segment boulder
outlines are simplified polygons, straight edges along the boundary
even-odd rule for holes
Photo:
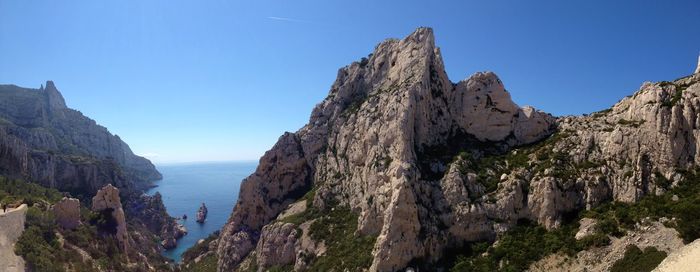
[[[53,205],[52,210],[57,224],[64,229],[72,230],[77,228],[81,224],[80,217],[80,201],[77,199],[64,197],[62,200]]]
[[[595,233],[596,229],[596,225],[597,221],[595,219],[589,218],[584,218],[580,220],[579,225],[579,230],[575,235],[575,239],[580,240],[586,237]]]

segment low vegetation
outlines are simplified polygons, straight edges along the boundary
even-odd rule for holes
[[[599,164],[591,162],[586,162],[579,164],[574,164],[566,153],[553,151],[554,144],[570,135],[566,132],[557,132],[542,141],[517,148],[507,153],[501,154],[493,154],[481,156],[468,151],[461,151],[454,160],[458,157],[466,163],[460,164],[460,171],[464,174],[472,172],[477,174],[477,181],[485,187],[485,193],[496,191],[502,174],[509,174],[519,169],[529,169],[531,162],[534,167],[530,170],[535,173],[542,172],[546,169],[553,169],[552,175],[558,178],[565,180],[571,179],[581,170],[598,166]]]
[[[369,267],[372,261],[372,250],[376,238],[371,236],[356,235],[357,225],[357,215],[348,208],[340,206],[336,206],[312,223],[309,230],[311,238],[316,241],[323,241],[328,248],[326,254],[316,258],[309,267],[309,271],[358,271]]]
[[[203,242],[199,242],[185,251],[182,255],[182,263],[190,263],[196,258],[201,255],[206,253],[209,249],[209,244],[213,241],[217,239],[220,233],[218,230],[208,236]]]
[[[665,252],[657,250],[655,247],[648,247],[643,250],[634,245],[629,245],[626,250],[623,258],[614,263],[610,271],[613,272],[626,272],[630,271],[641,272],[647,272],[651,271],[655,268],[665,259],[667,255]]]
[[[670,86],[674,86],[674,92],[670,99],[666,100],[661,103],[662,107],[672,107],[678,103],[682,97],[682,92],[690,86],[690,84],[686,85],[680,85],[672,82],[664,81],[663,81],[658,84],[663,87]]]
[[[120,252],[116,239],[110,235],[102,235],[99,229],[104,220],[100,220],[100,215],[83,208],[81,212],[84,222],[93,222],[91,223],[83,224],[74,230],[62,230],[56,224],[52,213],[48,208],[62,198],[63,194],[54,189],[46,188],[34,183],[0,177],[0,201],[13,205],[28,204],[24,231],[15,245],[15,253],[23,257],[31,271],[95,271],[97,266],[105,270],[118,271],[125,270],[126,259]],[[67,246],[67,244],[73,245],[86,251],[95,262],[85,262],[80,253]]]
[[[562,253],[572,256],[577,252],[588,248],[609,245],[609,236],[621,237],[646,219],[655,220],[665,217],[670,220],[665,224],[677,230],[686,243],[700,238],[700,173],[696,171],[681,171],[684,180],[661,196],[647,195],[635,203],[610,202],[588,211],[583,211],[574,219],[555,230],[549,232],[540,226],[523,220],[511,230],[501,235],[494,246],[487,243],[475,243],[468,245],[456,259],[450,271],[523,271],[532,263],[551,253]],[[651,248],[642,249],[631,247],[626,250],[625,257],[614,265],[612,271],[652,271],[665,257],[667,253]],[[575,240],[574,235],[578,229],[577,220],[583,217],[589,217],[598,219],[594,234],[580,240]]]
[[[309,234],[312,239],[317,242],[323,241],[328,250],[324,255],[318,257],[312,256],[306,256],[310,261],[310,265],[307,271],[356,271],[368,268],[372,261],[372,257],[371,253],[375,242],[376,237],[356,235],[358,215],[350,210],[349,208],[335,203],[329,203],[330,208],[326,210],[319,210],[312,205],[313,198],[316,191],[313,189],[299,200],[306,200],[307,206],[306,211],[281,219],[281,221],[298,225],[308,221],[314,220],[309,229]],[[284,267],[275,267],[279,271],[286,271]]]
[[[0,175],[0,203],[12,206],[17,206],[23,203],[27,204],[28,206],[32,206],[36,203],[44,204],[45,203],[53,203],[58,201],[64,196],[60,192],[54,189],[46,188],[34,183],[30,183],[16,179],[10,179]]]
[[[590,211],[585,212],[584,216],[598,219],[602,222],[606,222],[610,230],[618,229],[622,231],[626,229],[633,229],[636,224],[641,222],[646,218],[653,220],[657,220],[664,216],[669,220],[665,225],[675,228],[686,243],[694,240],[700,238],[700,174],[697,169],[693,171],[680,171],[684,178],[677,186],[671,189],[662,195],[648,195],[641,198],[637,203],[631,203],[613,202],[604,204]],[[674,194],[677,198],[674,201]]]
[[[486,243],[475,243],[468,245],[463,254],[457,256],[456,261],[449,271],[524,271],[534,262],[549,254],[556,253],[562,253],[571,256],[580,251],[595,246],[604,246],[610,242],[605,235],[594,235],[582,240],[576,240],[574,236],[578,229],[578,223],[566,224],[555,230],[548,232],[544,227],[522,219],[514,228],[500,236],[497,243],[493,245]]]
[[[211,254],[201,259],[200,262],[196,263],[193,262],[189,263],[189,266],[182,268],[181,272],[216,272],[217,270],[217,263],[218,259],[215,254]]]

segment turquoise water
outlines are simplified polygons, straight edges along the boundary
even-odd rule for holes
[[[238,197],[239,189],[241,181],[255,170],[257,162],[219,162],[215,163],[178,164],[162,165],[157,165],[157,169],[163,174],[163,179],[155,183],[159,186],[145,192],[150,195],[160,192],[167,210],[172,217],[181,217],[185,213],[189,219],[179,221],[188,229],[188,234],[179,240],[176,248],[162,252],[164,255],[179,262],[184,251],[192,246],[200,239],[206,238],[215,231],[220,229],[226,222]],[[208,214],[206,221],[202,224],[197,223],[195,215],[202,202],[206,203]]]

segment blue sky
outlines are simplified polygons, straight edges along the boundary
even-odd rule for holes
[[[137,154],[147,154],[156,162],[255,160],[267,150],[284,131],[295,131],[307,122],[312,107],[326,96],[339,68],[370,53],[376,44],[385,38],[406,36],[419,26],[433,26],[451,81],[458,81],[477,71],[491,70],[498,73],[517,104],[534,106],[557,115],[586,113],[606,108],[637,89],[645,81],[671,80],[692,73],[700,50],[700,1],[316,1],[141,1],[72,1],[0,0],[0,84],[14,84],[27,87],[38,87],[46,80],[54,80],[70,107],[77,109],[122,137]]]

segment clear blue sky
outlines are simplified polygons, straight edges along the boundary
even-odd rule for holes
[[[0,83],[38,88],[45,80],[54,80],[71,107],[81,111],[123,138],[137,154],[148,154],[157,162],[236,160],[256,160],[285,131],[295,131],[307,122],[312,107],[324,98],[339,68],[370,53],[376,44],[385,38],[406,36],[419,26],[433,26],[451,81],[458,81],[477,71],[491,70],[499,75],[518,104],[534,106],[557,115],[587,113],[605,108],[634,91],[645,81],[671,80],[692,73],[700,48],[700,1],[375,1],[171,1],[64,1],[0,0]]]

